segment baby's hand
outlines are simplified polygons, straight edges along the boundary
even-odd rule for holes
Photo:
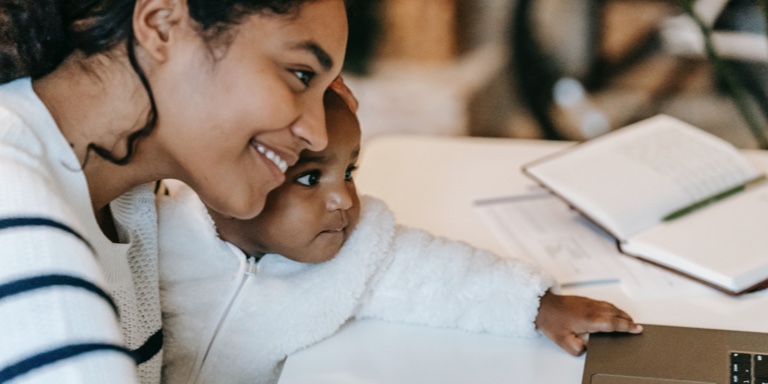
[[[642,332],[642,326],[635,323],[628,314],[609,303],[576,296],[564,296],[556,295],[548,291],[541,297],[539,310],[535,323],[536,327],[557,344],[566,351],[575,356],[582,354],[585,350],[589,333],[600,332],[621,332],[638,333]]]

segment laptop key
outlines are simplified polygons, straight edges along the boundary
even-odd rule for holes
[[[768,378],[768,355],[758,354],[754,356],[753,366],[754,376],[762,378]]]
[[[731,378],[730,383],[735,384],[752,384],[752,373],[753,369],[752,364],[753,362],[752,355],[747,353],[731,352],[730,355],[730,376]]]
[[[731,355],[731,363],[750,363],[752,359],[752,355],[747,353],[732,352]]]
[[[749,375],[732,375],[732,378],[731,383],[734,384],[752,384],[751,376]]]
[[[745,363],[732,363],[731,366],[731,374],[738,375],[744,375],[751,376],[752,372],[752,368],[751,364],[749,362]]]
[[[768,384],[768,378],[764,378],[756,377],[754,381],[754,384]]]

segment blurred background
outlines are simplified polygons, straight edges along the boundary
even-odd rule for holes
[[[460,135],[583,141],[661,112],[675,116],[729,141],[740,148],[768,147],[765,141],[768,111],[768,41],[765,30],[766,14],[761,6],[763,0],[357,0],[350,11],[350,38],[344,78],[361,103],[359,112],[364,142],[376,136],[391,134]]]

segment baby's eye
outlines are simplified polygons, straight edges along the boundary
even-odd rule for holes
[[[348,168],[347,169],[345,175],[345,181],[349,182],[353,181],[353,174],[358,168],[358,167],[353,165]]]
[[[320,175],[319,171],[312,171],[301,175],[296,178],[295,181],[300,184],[307,186],[312,186],[317,185],[319,181]]]
[[[308,86],[312,80],[315,76],[315,73],[311,71],[301,70],[293,70],[294,75],[305,85],[303,86]]]

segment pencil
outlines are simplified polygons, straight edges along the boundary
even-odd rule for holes
[[[715,195],[692,204],[675,211],[663,217],[661,221],[670,221],[679,218],[703,207],[737,193],[743,191],[748,187],[759,182],[766,180],[766,174],[762,174],[752,179],[751,179],[744,183],[728,189]]]

